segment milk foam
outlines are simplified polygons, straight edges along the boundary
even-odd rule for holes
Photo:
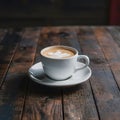
[[[48,54],[50,57],[57,58],[62,58],[70,56],[70,54],[64,52],[64,53],[58,50],[54,52],[48,52]]]

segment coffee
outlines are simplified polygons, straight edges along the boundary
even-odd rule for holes
[[[44,56],[52,58],[67,58],[71,57],[75,55],[75,52],[73,50],[67,49],[68,48],[57,46],[59,47],[51,47],[43,51],[42,54]]]

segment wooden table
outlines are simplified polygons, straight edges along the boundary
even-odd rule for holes
[[[72,27],[68,26],[69,27],[40,27],[34,28],[12,29],[0,29],[0,120],[120,120],[120,26],[112,27],[110,26],[106,27],[102,26],[100,27],[90,26],[92,27],[84,26],[76,26]],[[92,70],[92,74],[91,78],[87,81],[81,84],[75,86],[69,87],[50,87],[38,84],[33,81],[29,78],[27,73],[29,68],[34,64],[40,61],[40,57],[39,53],[41,49],[47,46],[52,45],[57,45],[60,44],[74,47],[78,50],[80,54],[85,54],[89,56],[91,62],[90,67]]]

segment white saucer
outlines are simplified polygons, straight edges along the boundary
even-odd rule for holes
[[[92,73],[90,68],[88,67],[85,68],[81,70],[79,70],[73,74],[74,75],[66,80],[62,80],[60,81],[51,79],[46,76],[43,70],[43,68],[41,62],[40,62],[38,63],[37,63],[32,66],[31,67],[28,72],[31,79],[36,82],[43,85],[52,86],[58,87],[67,86],[71,86],[79,84],[88,80],[90,77]],[[84,67],[84,64],[79,62],[78,61],[77,66],[81,65],[81,66],[83,65]]]

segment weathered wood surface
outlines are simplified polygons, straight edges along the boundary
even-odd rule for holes
[[[119,120],[120,118],[120,27],[100,27],[90,26],[92,27],[84,26],[76,26],[72,27],[70,26],[62,27],[47,27],[29,28],[25,28],[18,31],[15,29],[0,29],[0,120]],[[28,77],[27,72],[30,66],[40,61],[41,60],[39,52],[45,47],[51,45],[65,45],[75,47],[79,52],[79,54],[85,54],[89,56],[91,62],[90,66],[92,70],[92,74],[91,78],[87,81],[79,85],[71,87],[66,87],[54,88],[41,85],[34,82]]]
[[[5,77],[4,85],[3,83],[0,92],[0,119],[3,120],[13,120],[11,119],[17,120],[21,119],[23,113],[23,109],[25,102],[25,100],[27,92],[29,77],[28,79],[27,72],[28,68],[32,65],[34,58],[36,50],[37,43],[39,36],[39,29],[37,30],[33,29],[25,29],[24,33],[23,33],[21,41],[20,40],[18,47],[17,45],[16,51],[12,60],[11,65],[9,68],[7,75]],[[7,43],[6,41],[5,43]]]
[[[13,57],[16,50],[17,45],[20,40],[20,33],[16,32],[13,32],[15,31],[11,29],[9,30],[4,30],[0,32],[0,88],[4,81],[4,78],[11,63],[11,61]]]

